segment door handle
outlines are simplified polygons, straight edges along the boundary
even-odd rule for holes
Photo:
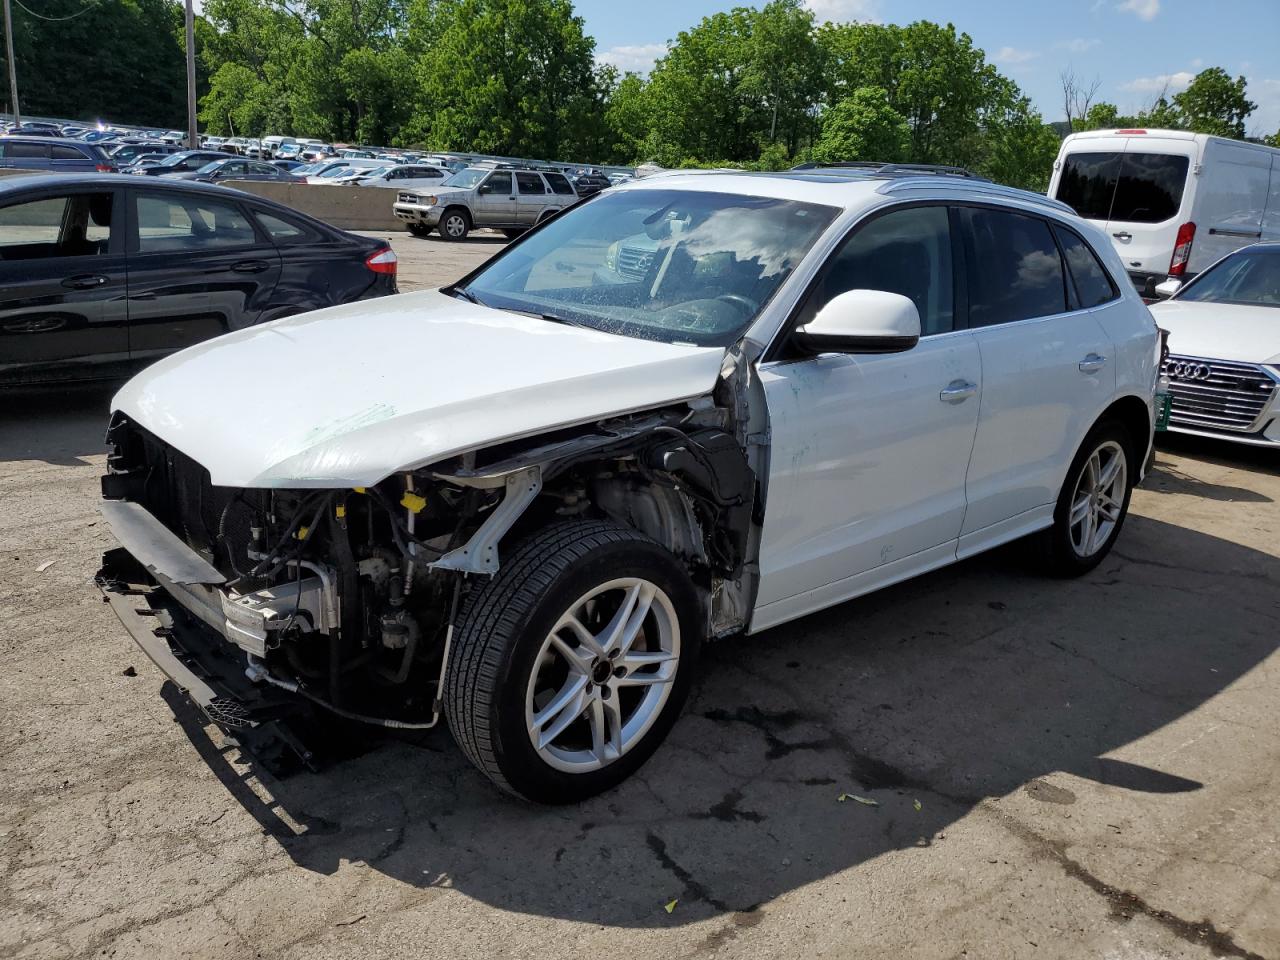
[[[268,265],[266,261],[260,260],[247,260],[235,263],[230,269],[234,272],[246,274],[259,273],[268,269]]]
[[[957,379],[951,382],[940,391],[939,397],[941,401],[951,404],[957,404],[962,402],[975,394],[978,389],[978,384],[961,379]]]
[[[99,275],[80,275],[63,279],[62,286],[72,289],[91,289],[106,284],[108,279],[107,277]]]
[[[1083,373],[1088,374],[1092,374],[1097,372],[1103,368],[1107,361],[1106,357],[1095,353],[1091,353],[1078,363],[1079,370]]]
[[[1126,231],[1122,231],[1113,233],[1113,237],[1122,241],[1126,242],[1132,239],[1132,234]]]

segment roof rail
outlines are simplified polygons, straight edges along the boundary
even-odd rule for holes
[[[919,176],[894,179],[879,186],[876,191],[884,196],[919,191],[962,190],[968,193],[976,192],[1051,208],[1057,211],[1075,215],[1076,211],[1066,203],[1042,194],[994,183],[983,178],[975,181],[961,180],[951,180],[934,176]]]
[[[903,176],[927,174],[932,175],[961,177],[972,180],[987,180],[962,167],[946,165],[903,163],[889,163],[877,161],[838,161],[836,162],[807,162],[791,167],[793,171],[819,170],[836,172],[847,169],[879,176]]]

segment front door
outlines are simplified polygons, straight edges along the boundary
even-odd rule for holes
[[[123,219],[119,190],[65,189],[50,188],[45,194],[24,197],[0,207],[0,383],[111,376],[122,371],[130,356],[125,298],[126,268]]]
[[[150,360],[197,342],[255,323],[268,303],[281,272],[280,255],[268,236],[256,230],[240,205],[234,199],[210,198],[206,191],[132,190],[132,219],[128,273],[128,300],[131,337],[130,346],[134,359]]]
[[[819,276],[795,322],[802,324],[833,296],[850,289],[878,289],[903,294],[917,303],[923,334],[917,347],[899,354],[789,357],[785,354],[759,366],[770,418],[771,443],[767,502],[760,554],[760,586],[752,629],[760,629],[951,561],[965,512],[964,482],[978,419],[982,371],[972,333],[956,327],[952,217],[945,206],[911,206],[881,214],[855,228]]]
[[[473,205],[474,221],[476,226],[510,225],[516,221],[516,198],[512,174],[508,171],[495,171],[487,176],[477,187],[475,201]]]

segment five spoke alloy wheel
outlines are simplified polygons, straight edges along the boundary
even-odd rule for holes
[[[535,750],[548,765],[570,774],[594,771],[621,758],[648,732],[664,707],[676,675],[680,651],[680,624],[671,601],[657,585],[638,577],[625,577],[604,583],[578,598],[557,622],[543,642],[527,684],[525,716],[529,736]]]
[[[1127,456],[1122,446],[1116,440],[1107,440],[1093,450],[1077,478],[1069,515],[1071,545],[1077,556],[1083,559],[1092,557],[1108,544],[1117,525],[1122,521],[1128,490]]]
[[[617,785],[644,764],[671,730],[689,691],[705,628],[699,596],[685,565],[671,551],[638,531],[604,519],[557,521],[505,550],[498,573],[469,592],[460,609],[445,679],[445,707],[451,731],[466,757],[501,789],[526,799],[547,803],[574,803]]]

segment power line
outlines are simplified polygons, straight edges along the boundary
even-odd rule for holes
[[[50,17],[37,13],[29,8],[20,0],[13,0],[20,8],[30,15],[38,19],[50,22],[65,22],[76,18],[88,12],[97,6],[97,2],[92,2],[86,3],[84,9],[74,14],[64,17]]]

